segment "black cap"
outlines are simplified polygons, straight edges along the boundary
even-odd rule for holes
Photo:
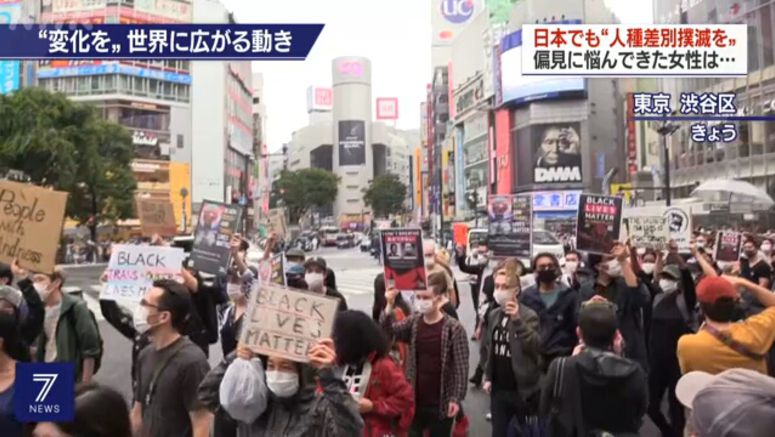
[[[327,271],[327,265],[325,260],[321,257],[315,257],[308,259],[304,264],[305,270],[309,268],[311,266],[316,266],[320,268],[325,271],[326,269]]]

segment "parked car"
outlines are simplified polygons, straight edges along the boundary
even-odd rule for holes
[[[561,265],[564,265],[565,249],[562,243],[551,233],[542,229],[534,229],[532,235],[532,253],[531,257],[535,257],[537,254],[544,253],[550,253],[556,256],[560,262]]]
[[[338,249],[347,248],[351,248],[355,246],[354,237],[350,234],[339,234],[336,238],[336,245]]]
[[[369,252],[371,248],[372,244],[372,239],[369,235],[364,235],[360,240],[359,245],[360,251],[363,252]]]

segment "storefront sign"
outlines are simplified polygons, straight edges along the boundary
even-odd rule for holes
[[[577,211],[579,204],[579,196],[581,195],[581,191],[556,191],[552,192],[537,192],[533,194],[533,211]]]
[[[340,74],[351,76],[356,76],[358,77],[363,76],[365,68],[361,62],[352,60],[340,61],[337,67]]]
[[[79,12],[89,10],[104,8],[106,5],[106,0],[53,0],[52,3],[51,10],[53,13],[70,12]]]
[[[455,118],[459,118],[483,101],[485,96],[484,91],[484,79],[480,73],[475,79],[464,85],[460,89],[454,93]]]
[[[633,118],[634,114],[633,110],[634,106],[633,102],[634,94],[629,92],[626,99],[627,111],[628,116],[626,137],[627,145],[627,167],[630,175],[634,175],[638,169],[637,162],[636,129],[635,122]]]
[[[399,116],[398,102],[398,98],[376,98],[376,120],[397,120]]]
[[[133,144],[137,146],[156,146],[158,143],[158,139],[155,135],[151,134],[141,131],[135,131],[133,134]]]

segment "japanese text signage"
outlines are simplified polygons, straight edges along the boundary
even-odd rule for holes
[[[578,25],[526,24],[522,26],[523,36],[522,74],[558,76],[572,75],[616,77],[621,76],[653,76],[657,74],[686,77],[693,76],[715,77],[730,76],[745,76],[748,72],[748,60],[747,25],[725,25],[712,24],[698,25]]]
[[[123,245],[113,245],[107,272],[107,282],[103,287],[100,299],[109,300],[121,300],[135,302],[139,302],[150,288],[155,280],[168,279],[182,281],[181,272],[186,255],[182,248],[158,246]]]
[[[39,25],[20,27],[0,26],[0,59],[210,59],[225,60],[270,59],[301,60],[305,59],[323,28],[323,24],[289,24],[285,25],[201,24],[193,25],[173,24],[113,25],[76,25],[64,27],[55,25]]]
[[[332,326],[338,305],[338,300],[314,293],[287,289],[267,283],[262,283],[253,289],[245,316],[240,342],[257,354],[276,356],[299,362],[308,362],[307,354],[310,348],[319,340],[330,337]]]
[[[376,104],[377,109],[376,112],[376,116],[377,120],[398,120],[398,98],[376,98]]]
[[[462,87],[454,93],[455,117],[460,117],[475,107],[484,100],[484,81],[481,75],[475,79]]]

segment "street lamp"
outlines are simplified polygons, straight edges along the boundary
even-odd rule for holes
[[[669,148],[667,142],[667,137],[675,133],[680,127],[679,125],[668,120],[662,120],[656,130],[660,137],[661,146],[663,151],[664,169],[664,185],[666,206],[671,206],[670,158]]]

